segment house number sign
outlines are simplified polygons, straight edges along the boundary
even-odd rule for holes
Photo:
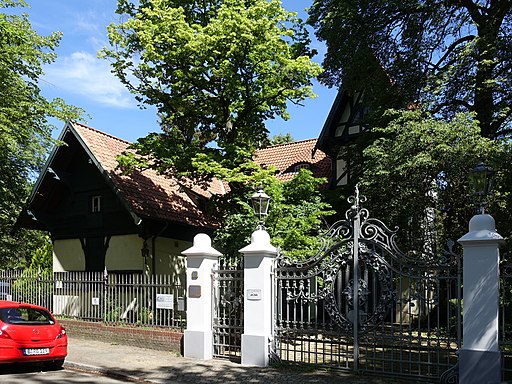
[[[246,296],[248,300],[255,301],[260,301],[262,298],[262,290],[260,289],[247,289]]]

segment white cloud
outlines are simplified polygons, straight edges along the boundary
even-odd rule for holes
[[[75,22],[74,27],[85,32],[93,33],[97,34],[100,30],[100,25],[97,23],[89,21],[92,19],[88,17],[80,17],[83,15],[78,15],[80,16],[76,18]],[[92,18],[93,21],[95,19],[93,18]]]
[[[72,53],[70,56],[64,56],[60,57],[52,64],[45,68],[46,74],[42,80],[58,88],[106,106],[121,108],[136,108],[136,103],[131,95],[125,87],[110,71],[109,63],[87,52],[81,51]]]

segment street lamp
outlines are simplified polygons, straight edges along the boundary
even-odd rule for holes
[[[485,198],[489,195],[492,188],[493,181],[494,177],[494,172],[492,168],[484,164],[481,160],[472,171],[471,169],[469,176],[469,180],[473,190],[473,193],[476,198],[478,202],[479,206],[478,213],[483,214],[486,203]]]
[[[264,218],[268,215],[268,211],[270,198],[263,190],[263,186],[261,184],[258,188],[257,192],[252,195],[251,198],[252,205],[256,216],[257,216],[259,221],[258,225],[258,229],[264,229]]]

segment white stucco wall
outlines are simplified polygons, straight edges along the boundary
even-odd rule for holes
[[[149,251],[149,255],[146,260],[146,265],[144,265],[144,259],[140,253],[144,243],[142,238],[137,235],[131,235],[113,236],[110,240],[105,259],[105,265],[108,271],[120,271],[124,270],[145,271],[151,272],[153,266],[152,255],[154,254],[155,260],[154,265],[156,274],[169,274],[173,276],[173,281],[184,286],[186,285],[185,272],[185,259],[180,253],[191,246],[190,242],[160,237],[154,240],[150,237],[147,241],[147,247]],[[85,259],[83,250],[79,239],[68,239],[54,241],[53,268],[55,272],[74,271],[85,271]],[[155,248],[153,253],[153,245]]]
[[[107,271],[124,270],[131,270],[140,271],[144,270],[144,261],[141,255],[141,250],[143,247],[143,239],[136,234],[130,235],[114,236],[110,239],[109,246],[106,253],[105,260],[105,264]]]
[[[79,239],[67,239],[65,240],[55,240],[53,246],[53,272],[76,271],[85,271],[85,259],[81,244]]]
[[[164,238],[157,238],[155,242],[155,270],[156,274],[172,274],[174,283],[178,283],[185,287],[186,283],[186,277],[185,273],[186,267],[186,259],[181,254],[182,251],[189,248],[192,244],[192,243],[179,240]],[[147,244],[151,246],[153,244]]]

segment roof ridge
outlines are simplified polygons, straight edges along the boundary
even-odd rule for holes
[[[72,121],[71,123],[75,125],[75,124],[87,129],[88,129],[98,134],[109,137],[110,138],[127,144],[131,144],[132,143],[128,141],[115,136],[105,132],[99,130],[77,121]]]
[[[259,148],[257,151],[265,150],[270,148],[274,148],[288,145],[304,143],[305,142],[318,140],[315,138],[311,138],[309,139],[305,139],[291,142],[276,144],[268,146],[269,147]]]

